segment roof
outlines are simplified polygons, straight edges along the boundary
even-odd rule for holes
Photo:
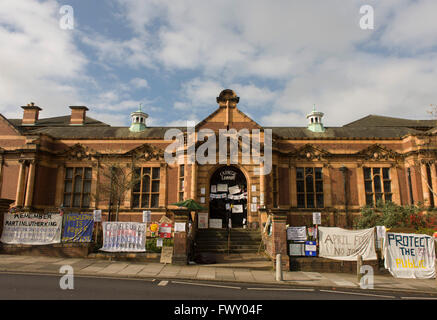
[[[305,127],[259,127],[266,129],[272,129],[272,134],[281,139],[399,139],[409,134],[416,134],[423,133],[424,130],[432,130],[435,124],[435,120],[413,120],[372,115],[370,115],[340,127],[325,127],[325,132],[313,132]],[[39,119],[35,125],[21,126],[21,119],[8,119],[9,123],[17,129],[23,134],[28,134],[32,135],[45,134],[57,139],[163,139],[167,130],[172,129],[178,129],[185,132],[187,127],[147,127],[143,132],[131,132],[128,127],[114,127],[102,122],[86,116],[85,124],[79,127],[70,125],[70,115],[43,119]],[[211,115],[195,126],[197,127],[208,119]],[[219,110],[218,108],[213,114]]]
[[[57,127],[55,126],[62,127],[69,126],[71,117],[70,115],[66,116],[63,116],[47,118],[39,119],[37,121],[34,125],[28,126],[22,126],[22,119],[8,119],[15,127],[27,128],[34,127],[44,127],[48,126],[53,127]],[[85,126],[111,126],[107,124],[89,117],[85,117]]]
[[[420,131],[405,127],[325,127],[325,132],[313,132],[305,127],[263,127],[266,129],[272,129],[272,133],[283,139],[321,139],[356,138],[360,139],[369,138],[377,138],[381,139],[400,138],[406,135],[411,134],[420,133]]]
[[[383,116],[375,115],[369,115],[367,116],[347,124],[342,127],[403,127],[414,128],[420,130],[428,130],[432,128],[437,126],[437,120],[415,120],[399,118]]]

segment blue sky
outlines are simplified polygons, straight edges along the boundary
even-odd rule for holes
[[[325,114],[324,121],[326,126],[339,126],[370,114],[429,120],[430,104],[437,104],[437,20],[433,15],[437,10],[437,0],[402,0],[366,1],[352,0],[298,1],[284,0],[272,1],[116,0],[96,1],[74,0],[2,0],[0,4],[0,112],[7,117],[20,118],[22,114],[21,106],[33,101],[42,108],[41,118],[69,114],[69,105],[85,105],[90,108],[89,115],[113,125],[129,126],[129,114],[137,109],[140,102],[149,115],[148,126],[183,125],[186,120],[200,121],[217,108],[215,97],[225,88],[233,89],[240,97],[239,108],[264,126],[306,126],[305,115],[311,111],[313,104]],[[362,30],[359,25],[362,5],[371,5],[374,9],[374,30]],[[62,5],[70,5],[74,10],[74,30],[64,30],[58,25],[62,15],[59,11]]]

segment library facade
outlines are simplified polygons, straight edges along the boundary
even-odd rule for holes
[[[88,107],[72,105],[70,115],[50,118],[40,118],[41,108],[31,103],[23,107],[23,119],[8,119],[0,114],[0,198],[14,200],[13,207],[36,212],[51,212],[60,208],[68,212],[92,212],[95,208],[103,211],[103,220],[142,221],[142,211],[151,210],[152,221],[157,221],[164,215],[170,216],[176,207],[174,203],[192,198],[205,208],[204,212],[215,227],[259,229],[263,224],[261,211],[279,208],[286,213],[286,224],[299,226],[311,224],[313,212],[321,212],[323,226],[352,227],[354,219],[364,205],[373,205],[379,200],[390,201],[402,205],[422,203],[433,208],[437,200],[432,190],[437,190],[436,152],[437,148],[435,120],[413,120],[371,115],[340,127],[323,127],[323,113],[314,110],[307,115],[306,127],[263,127],[238,109],[239,98],[233,90],[225,89],[216,98],[219,107],[207,117],[193,127],[196,151],[201,150],[203,141],[210,140],[202,132],[207,132],[218,137],[222,130],[229,132],[246,130],[249,134],[260,138],[260,155],[266,157],[266,131],[271,135],[271,171],[267,174],[259,174],[261,164],[244,155],[244,141],[238,140],[237,161],[232,161],[230,153],[217,150],[213,161],[205,163],[189,159],[189,128],[148,127],[147,114],[140,109],[131,113],[131,127],[114,127],[87,116]],[[166,153],[177,138],[170,140],[165,134],[171,129],[179,130],[185,144],[177,150],[169,151],[180,156],[174,163],[166,162]]]

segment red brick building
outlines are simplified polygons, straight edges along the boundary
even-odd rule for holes
[[[185,154],[183,164],[167,164],[164,158],[164,150],[173,141],[165,140],[166,127],[148,127],[146,121],[148,115],[140,110],[132,114],[132,127],[114,127],[87,116],[88,107],[72,106],[70,115],[42,119],[43,110],[32,103],[23,107],[23,119],[7,119],[0,114],[0,198],[15,200],[14,206],[37,211],[49,211],[63,206],[66,211],[90,211],[101,208],[107,219],[110,203],[110,193],[105,191],[110,183],[110,169],[115,163],[124,173],[137,172],[142,178],[125,192],[119,208],[119,221],[141,221],[142,210],[151,210],[153,220],[170,211],[171,204],[184,199],[193,198],[207,207],[210,218],[224,219],[227,212],[231,214],[235,227],[246,223],[251,228],[261,225],[259,207],[278,207],[288,210],[288,224],[295,225],[308,224],[312,218],[312,212],[321,212],[324,225],[351,226],[353,216],[359,214],[359,208],[380,199],[389,200],[402,205],[422,202],[433,208],[437,201],[430,188],[437,190],[435,121],[431,120],[411,120],[371,115],[340,127],[323,127],[322,118],[323,114],[314,110],[307,117],[308,127],[263,127],[238,110],[239,99],[232,90],[223,90],[217,99],[218,108],[194,127],[197,133],[202,129],[209,129],[216,134],[222,129],[272,130],[273,139],[272,160],[273,165],[271,173],[265,176],[255,175],[256,163],[218,164],[190,164]],[[217,198],[225,184],[236,189],[236,196]],[[176,128],[186,133],[187,128]]]

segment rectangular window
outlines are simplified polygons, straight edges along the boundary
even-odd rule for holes
[[[298,208],[324,208],[323,181],[322,168],[304,167],[297,167],[296,170],[297,204]]]
[[[92,179],[92,169],[87,167],[70,167],[66,169],[64,183],[64,189],[63,206],[67,208],[88,208],[90,205],[91,183]]]
[[[184,185],[185,179],[184,181],[185,170],[184,165],[180,165],[179,170],[179,186],[178,184],[179,191],[179,195],[178,197],[179,201],[183,201],[184,199]]]
[[[132,203],[132,208],[158,208],[159,206],[160,175],[160,167],[142,167],[140,168],[135,168],[135,176],[140,177],[137,183],[133,186]]]
[[[390,168],[372,168],[364,167],[364,184],[366,196],[366,204],[372,206],[376,204],[378,200],[388,201],[392,201],[391,181],[390,174]]]
[[[272,184],[273,202],[273,207],[276,208],[278,207],[278,175],[277,171],[278,169],[276,165],[273,165],[272,168]]]

